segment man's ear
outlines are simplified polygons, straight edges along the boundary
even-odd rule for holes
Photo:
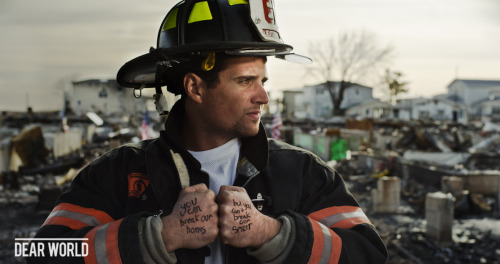
[[[204,81],[197,75],[193,73],[187,73],[184,77],[184,88],[187,96],[192,100],[198,103],[202,103],[203,93],[206,85]]]

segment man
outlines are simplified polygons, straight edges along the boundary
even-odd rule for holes
[[[76,177],[69,191],[59,197],[57,204],[39,231],[37,237],[67,237],[88,239],[89,253],[85,258],[85,263],[385,263],[387,252],[378,234],[347,189],[341,177],[310,152],[267,138],[260,120],[262,106],[270,101],[263,86],[268,78],[265,66],[267,56],[272,55],[283,59],[304,62],[307,58],[291,53],[291,46],[282,43],[275,23],[272,1],[212,0],[181,2],[168,13],[162,24],[158,39],[158,48],[125,64],[118,73],[118,81],[122,86],[136,88],[157,87],[157,107],[161,113],[165,109],[161,97],[161,86],[166,85],[169,92],[181,95],[181,99],[174,105],[159,138],[114,149],[93,162]]]

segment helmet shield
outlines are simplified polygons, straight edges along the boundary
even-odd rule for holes
[[[243,56],[274,56],[291,61],[302,63],[311,63],[310,59],[303,56],[298,59],[291,59],[296,55],[291,52],[293,47],[282,42],[275,19],[274,5],[272,0],[186,0],[179,3],[172,8],[165,17],[159,29],[156,49],[151,49],[149,53],[136,58],[128,62],[120,68],[116,79],[121,86],[136,88],[161,86],[165,83],[156,83],[161,79],[155,77],[158,64],[169,65],[171,61],[179,62],[195,54],[224,53]]]

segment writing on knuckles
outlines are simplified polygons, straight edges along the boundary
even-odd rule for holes
[[[253,203],[246,201],[242,201],[238,199],[232,199],[230,201],[221,207],[221,218],[219,221],[221,228],[221,235],[226,237],[233,235],[238,235],[252,230],[253,222],[251,211],[253,207]]]
[[[196,234],[203,235],[207,234],[208,236],[216,235],[218,231],[216,224],[217,220],[216,218],[217,206],[214,202],[210,203],[210,202],[204,204],[200,201],[204,199],[196,196],[189,200],[189,199],[180,205],[179,216],[179,221],[180,227],[184,229],[186,234]]]

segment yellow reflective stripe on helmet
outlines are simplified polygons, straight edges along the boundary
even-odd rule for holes
[[[192,10],[188,20],[188,24],[191,23],[208,20],[212,20],[212,15],[207,1],[202,1],[204,2],[199,2],[195,4]]]
[[[229,4],[232,5],[244,4],[248,4],[248,1],[246,0],[228,0]]]
[[[164,24],[162,28],[163,31],[165,31],[176,27],[177,15],[179,10],[180,9],[176,8],[172,10],[166,19]]]

